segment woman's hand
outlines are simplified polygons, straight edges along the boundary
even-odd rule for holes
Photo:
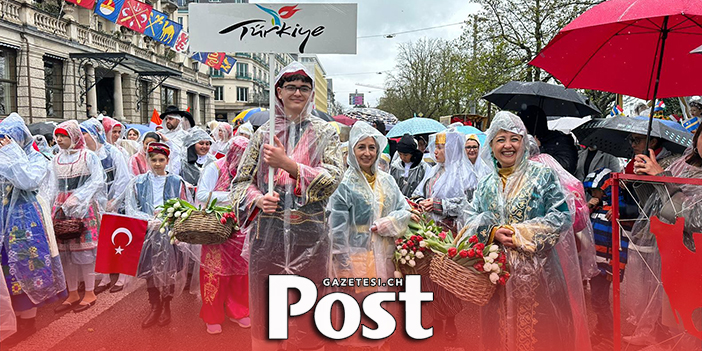
[[[278,206],[279,199],[279,195],[276,191],[271,194],[267,194],[258,199],[256,206],[261,209],[265,213],[269,214],[275,212]]]
[[[654,151],[651,149],[649,149],[649,156],[643,155],[643,154],[635,156],[634,170],[636,174],[647,175],[654,176],[665,171],[658,163],[656,159]]]
[[[419,202],[419,204],[420,206],[424,212],[432,212],[433,210],[433,199],[426,199]]]
[[[511,230],[506,228],[500,228],[496,230],[494,239],[499,242],[503,244],[503,246],[512,248],[514,246],[513,242],[512,237],[515,233]]]

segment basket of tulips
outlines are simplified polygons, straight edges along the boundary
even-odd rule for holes
[[[163,221],[161,227],[171,229],[170,234],[171,238],[183,242],[193,244],[210,245],[223,243],[231,237],[232,233],[239,229],[236,217],[230,206],[216,206],[217,199],[208,202],[207,208],[196,207],[184,200],[178,199],[170,199],[160,206],[161,210],[159,218]]]

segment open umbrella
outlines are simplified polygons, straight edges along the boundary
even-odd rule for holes
[[[264,108],[251,108],[241,111],[232,121],[232,122],[236,122],[236,121],[241,119],[242,121],[246,122],[254,113],[267,110]]]
[[[585,123],[592,119],[588,117],[584,118],[564,117],[556,119],[550,120],[548,122],[548,130],[557,130],[567,134],[571,133],[572,130]]]
[[[582,117],[601,113],[597,107],[590,103],[589,99],[578,92],[561,86],[540,82],[523,82],[513,81],[495,89],[481,98],[491,102],[502,109],[506,110],[519,111],[529,105],[539,106],[547,116],[565,116]]]
[[[57,125],[55,122],[37,122],[39,123],[34,123],[29,125],[28,128],[31,134],[34,135],[52,135],[54,130]]]
[[[437,121],[432,119],[426,118],[417,117],[408,119],[397,124],[385,135],[389,138],[401,137],[407,133],[413,135],[431,133],[436,133],[444,130],[447,128]]]
[[[338,116],[334,116],[333,118],[335,121],[348,126],[352,126],[358,121],[354,119],[346,116],[344,115],[336,115]]]
[[[311,112],[312,115],[322,119],[323,120],[329,122],[334,122],[335,120],[328,114],[319,110],[315,109]]]
[[[154,129],[149,127],[149,126],[138,124],[127,124],[125,125],[126,129],[128,129],[133,128],[138,130],[142,136],[143,135],[151,131],[154,131]]]
[[[345,115],[354,119],[360,120],[368,122],[372,122],[376,120],[380,120],[385,124],[391,124],[396,125],[398,121],[397,117],[390,113],[379,109],[373,108],[353,108],[344,112],[344,116]]]
[[[479,141],[481,145],[485,145],[486,138],[486,134],[480,130],[474,127],[470,126],[458,126],[456,129],[457,131],[466,135],[470,135],[475,134],[478,138]]]
[[[632,133],[646,135],[648,128],[649,117],[638,117],[634,118],[621,116],[612,118],[594,119],[576,128],[572,132],[578,139],[580,143],[586,146],[595,146],[600,150],[618,157],[631,158],[633,154],[633,150],[627,138]],[[657,119],[653,119],[651,136],[660,138],[663,142],[663,146],[670,151],[676,153],[683,153],[692,143],[692,135],[676,122]]]
[[[702,54],[702,46],[701,46],[697,48],[692,51],[691,52],[691,53],[696,54]]]
[[[608,0],[589,9],[561,30],[556,36],[530,63],[547,71],[569,88],[579,88],[606,91],[654,101],[649,115],[653,116],[657,98],[666,98],[702,94],[702,86],[696,76],[690,73],[702,66],[702,55],[691,55],[690,51],[696,48],[702,41],[702,7],[697,0]],[[649,135],[652,127],[652,117],[647,131]]]

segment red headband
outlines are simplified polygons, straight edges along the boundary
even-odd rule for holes
[[[69,133],[63,128],[56,128],[54,132],[55,135],[61,134],[62,135],[69,136]]]
[[[155,153],[161,154],[167,157],[169,157],[170,153],[170,151],[169,147],[165,144],[154,142],[148,144],[148,148],[147,150],[148,154]]]

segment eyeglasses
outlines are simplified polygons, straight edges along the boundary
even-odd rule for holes
[[[629,136],[628,138],[627,136],[627,141],[632,145],[633,145],[646,142],[646,138],[644,137],[637,137]]]
[[[467,150],[476,149],[480,148],[477,146],[465,146],[466,151]]]
[[[299,87],[294,85],[285,85],[287,86],[283,86],[283,89],[290,93],[295,93],[296,90],[298,90],[303,94],[307,94],[311,92],[312,88],[308,86],[304,85]]]

